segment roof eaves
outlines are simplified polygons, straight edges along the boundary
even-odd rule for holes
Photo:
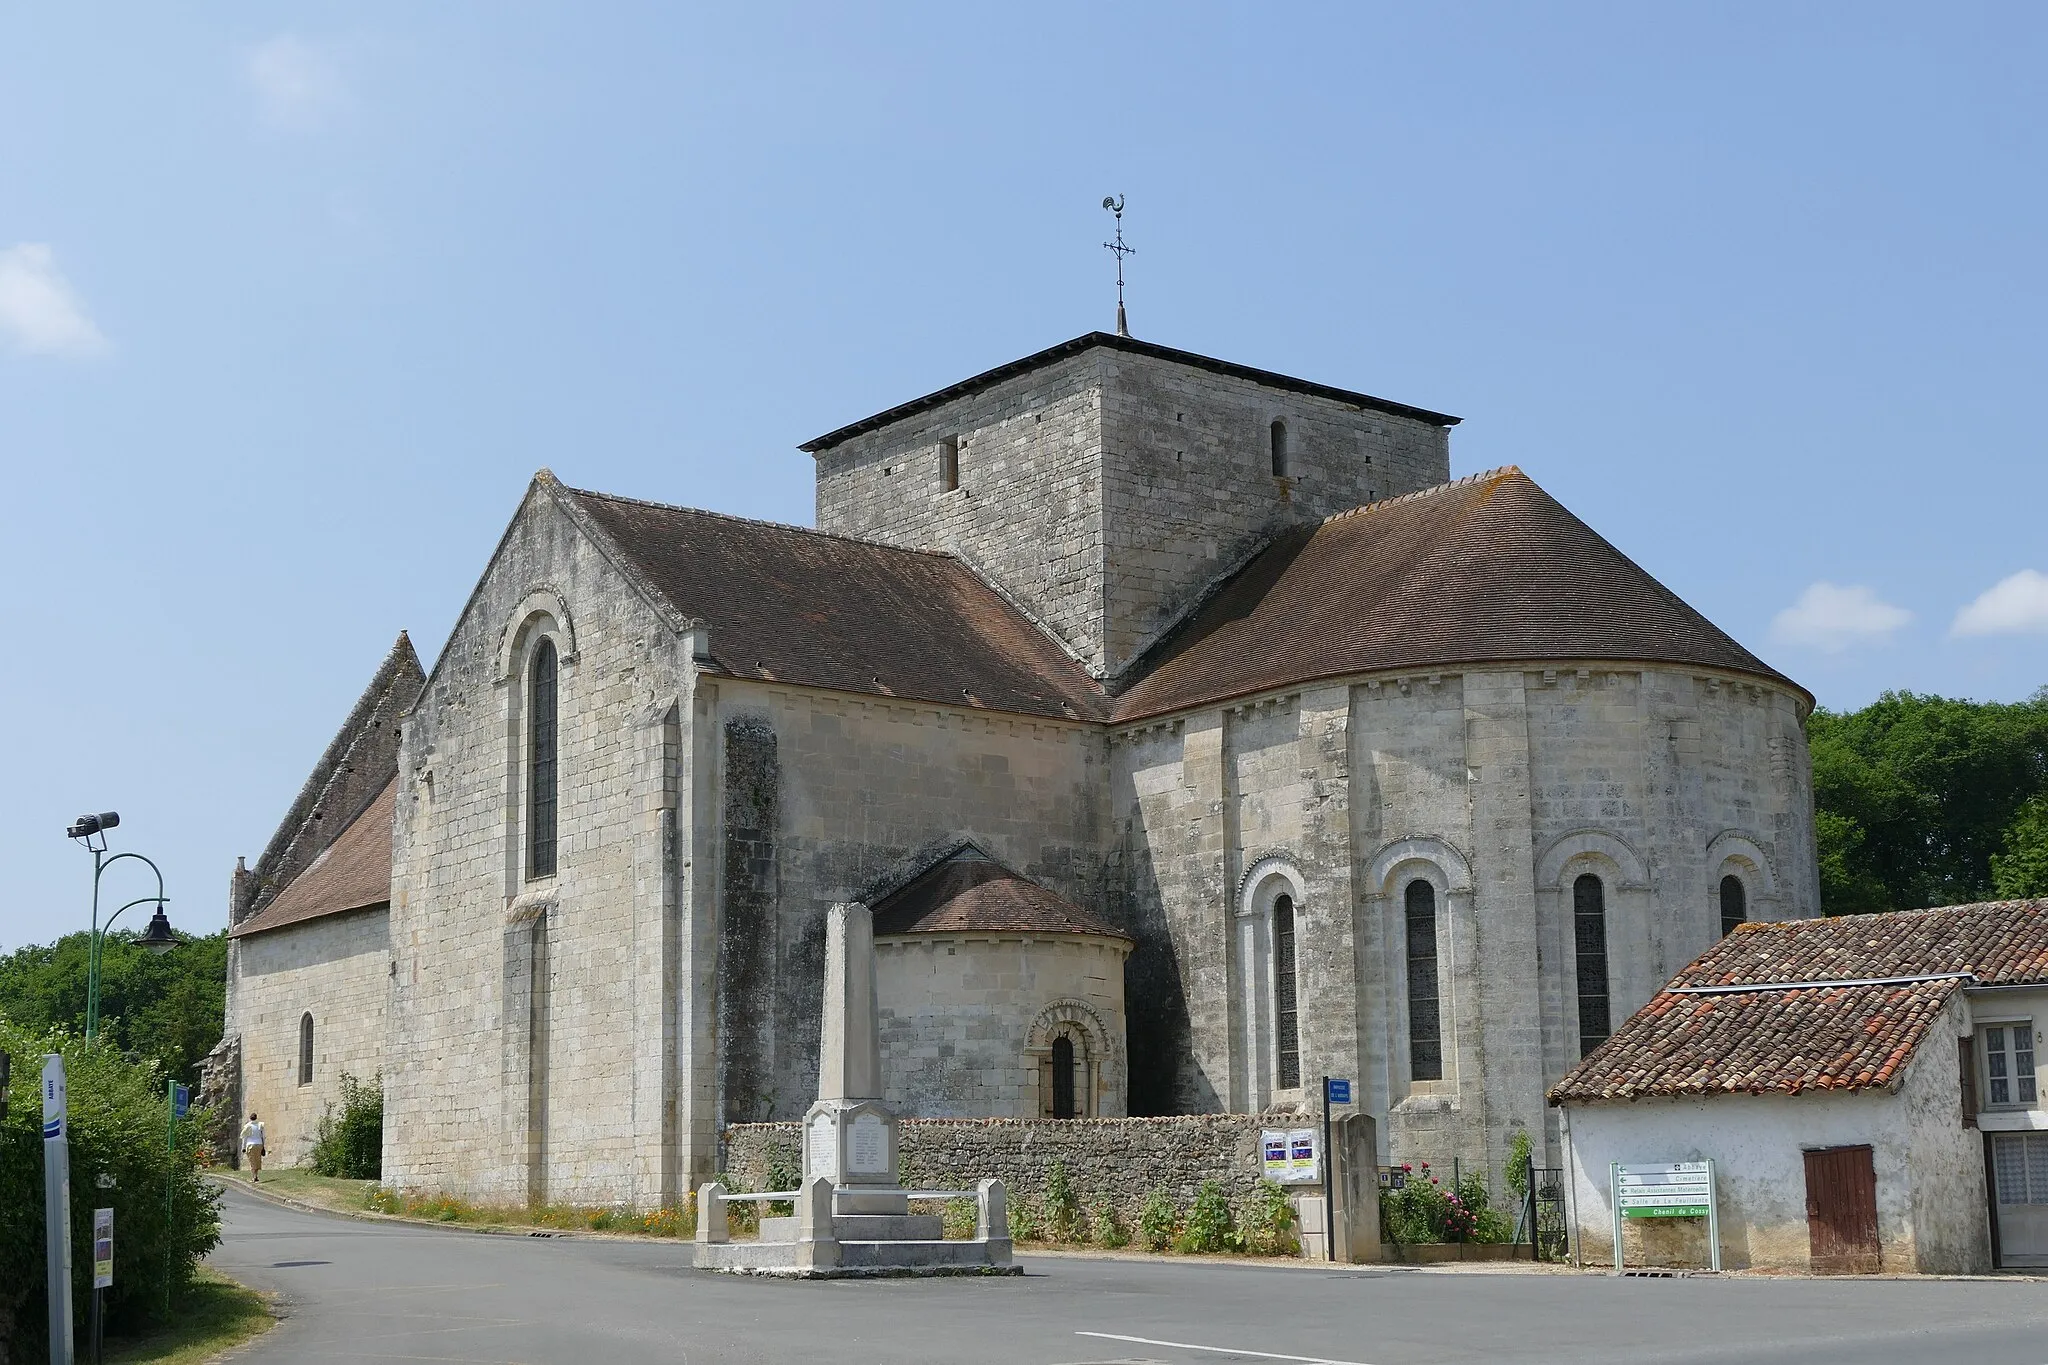
[[[801,445],[799,449],[815,455],[849,440],[1098,347],[1175,363],[1259,384],[1444,427],[1459,424],[1459,417],[1133,338],[1099,331],[1091,332],[1002,365],[842,427]]]

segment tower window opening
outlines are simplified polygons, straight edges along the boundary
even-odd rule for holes
[[[1721,879],[1719,893],[1722,932],[1724,937],[1747,920],[1746,890],[1740,878],[1730,873]]]
[[[1075,1075],[1075,1048],[1072,1038],[1064,1033],[1053,1040],[1051,1051],[1052,1081],[1052,1110],[1054,1119],[1069,1119],[1077,1117]]]
[[[1441,1080],[1443,1075],[1438,977],[1435,888],[1430,882],[1419,880],[1409,883],[1405,897],[1411,1080]]]
[[[942,491],[956,491],[960,485],[959,474],[958,437],[949,437],[940,441],[938,446],[939,478]]]
[[[1270,447],[1271,471],[1274,477],[1289,477],[1291,473],[1289,454],[1288,434],[1285,421],[1276,420],[1271,423],[1270,432]]]
[[[1611,1032],[1603,883],[1597,875],[1587,874],[1577,877],[1573,889],[1575,953],[1581,1056],[1588,1055],[1605,1041]]]
[[[1295,919],[1293,898],[1284,894],[1276,899],[1272,913],[1273,989],[1277,1059],[1277,1089],[1295,1089],[1301,1085],[1298,1025]]]

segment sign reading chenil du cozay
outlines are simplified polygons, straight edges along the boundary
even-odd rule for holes
[[[1618,1165],[1615,1172],[1617,1199],[1622,1216],[1628,1218],[1678,1217],[1704,1217],[1709,1214],[1712,1197],[1711,1165],[1704,1161],[1653,1164]]]

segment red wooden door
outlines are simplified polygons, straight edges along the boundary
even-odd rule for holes
[[[1811,1270],[1817,1274],[1875,1274],[1881,1267],[1872,1148],[1866,1145],[1805,1151],[1804,1155]]]

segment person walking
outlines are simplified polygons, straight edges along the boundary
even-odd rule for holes
[[[260,1183],[260,1173],[265,1150],[265,1130],[255,1111],[251,1111],[248,1122],[243,1127],[240,1135],[243,1152],[249,1164],[252,1181]]]

